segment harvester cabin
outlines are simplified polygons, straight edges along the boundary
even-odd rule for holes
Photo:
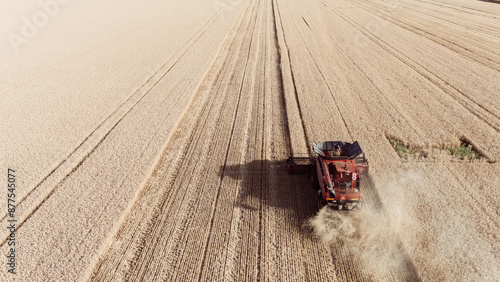
[[[341,184],[350,183],[349,188],[354,188],[359,187],[358,177],[355,173],[356,169],[354,165],[353,161],[331,161],[327,165],[331,179],[335,187],[339,187],[344,188]]]

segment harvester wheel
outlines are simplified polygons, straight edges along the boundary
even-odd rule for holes
[[[322,199],[318,199],[318,203],[317,201],[318,207],[318,211],[326,205],[328,204],[323,200]]]
[[[317,170],[313,169],[311,171],[311,183],[312,187],[314,190],[318,190],[319,188],[319,182],[317,176],[316,171]]]

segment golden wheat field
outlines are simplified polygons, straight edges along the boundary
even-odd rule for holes
[[[0,134],[2,199],[0,238],[4,257],[0,281],[500,281],[500,2],[493,0],[294,0],[79,1],[43,0],[0,2],[0,97]],[[292,154],[311,152],[311,143],[329,140],[358,141],[370,163],[370,174],[362,180],[365,206],[360,210],[345,212],[324,207],[318,211],[316,194],[307,176],[287,174],[286,159]]]

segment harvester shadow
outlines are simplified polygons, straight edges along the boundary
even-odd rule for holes
[[[237,187],[238,191],[235,203],[235,206],[243,209],[249,212],[256,212],[261,216],[265,213],[274,212],[290,214],[287,217],[282,219],[284,224],[290,224],[299,232],[303,232],[303,224],[312,216],[317,212],[317,204],[316,191],[311,187],[308,175],[294,175],[288,174],[286,160],[275,161],[265,160],[254,160],[248,163],[221,167],[219,175],[222,180],[226,177],[229,177],[239,181]]]

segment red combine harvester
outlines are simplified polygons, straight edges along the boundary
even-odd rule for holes
[[[346,142],[338,141],[326,141],[317,144],[313,142],[313,150],[317,155],[313,157],[309,155],[299,155],[291,156],[287,161],[289,174],[311,174],[311,182],[314,188],[318,190],[319,208],[325,205],[328,205],[337,209],[350,210],[362,207],[362,195],[360,183],[361,177],[367,173],[369,169],[368,163],[357,141],[351,144]]]

